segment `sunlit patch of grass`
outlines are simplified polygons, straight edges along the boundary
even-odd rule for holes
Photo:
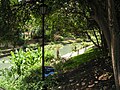
[[[92,48],[90,49],[89,49],[83,54],[73,57],[69,60],[64,63],[62,68],[63,68],[64,71],[69,70],[76,68],[82,64],[91,60],[96,59],[96,58],[101,56],[102,54],[101,50],[100,50],[96,48],[97,49]]]

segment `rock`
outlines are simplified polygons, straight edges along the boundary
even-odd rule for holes
[[[104,73],[106,74],[101,74],[103,75],[99,76],[98,80],[108,80],[109,75],[107,74],[109,73]]]
[[[79,83],[77,83],[76,86],[79,86]]]
[[[81,85],[84,86],[85,84],[85,82],[82,82]]]
[[[87,86],[90,88],[91,88],[95,86],[95,84],[92,84]]]
[[[94,81],[95,84],[99,83],[97,82],[99,81]]]
[[[62,87],[63,86],[59,86],[58,89],[61,89]]]
[[[69,82],[73,82],[75,80],[71,79],[70,78]]]

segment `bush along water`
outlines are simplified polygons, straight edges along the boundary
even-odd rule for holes
[[[26,51],[21,50],[23,49],[17,50],[15,52],[11,52],[10,60],[11,66],[10,68],[7,68],[0,71],[0,86],[1,88],[5,88],[5,90],[41,90],[41,89],[43,85],[43,84],[47,84],[50,87],[52,87],[54,82],[55,82],[53,78],[52,76],[51,78],[51,76],[46,79],[46,82],[43,83],[41,80],[41,61],[42,53],[41,55],[41,49],[39,47],[35,50],[27,48]],[[54,58],[53,52],[51,50],[47,50],[49,48],[47,48],[45,53],[45,64],[46,62],[49,66],[49,62]]]

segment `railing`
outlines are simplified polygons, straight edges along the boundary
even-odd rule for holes
[[[0,50],[0,58],[4,57],[9,56],[11,51],[15,51],[16,49],[20,49],[18,48],[10,48],[8,49]]]

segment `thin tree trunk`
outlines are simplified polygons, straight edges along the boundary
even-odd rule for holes
[[[97,22],[101,30],[102,30],[106,40],[107,44],[107,45],[110,51],[111,44],[110,46],[111,40],[111,35],[108,27],[108,23],[106,17],[104,15],[105,13],[100,6],[98,0],[90,0],[87,2],[91,5],[90,6],[94,12],[94,13],[91,17]]]
[[[96,47],[100,48],[100,46],[96,44],[97,43],[93,41],[95,40],[92,40],[91,36],[87,33],[89,32],[85,32],[87,36]]]
[[[93,32],[97,42],[97,45],[100,47],[99,43],[98,38],[94,29],[93,28]]]

